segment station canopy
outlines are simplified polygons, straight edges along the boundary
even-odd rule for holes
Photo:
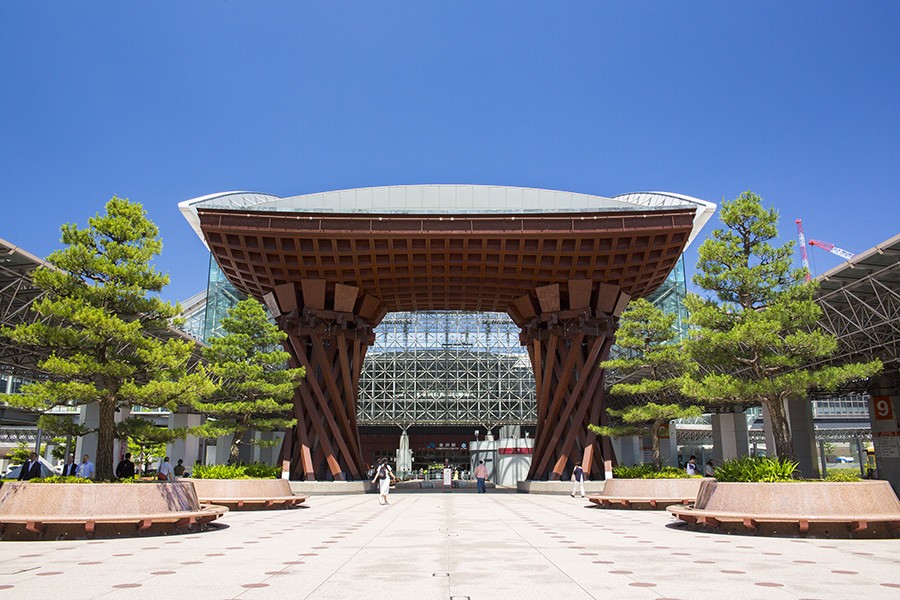
[[[509,311],[514,300],[539,286],[583,280],[613,284],[631,297],[646,296],[662,284],[683,251],[714,212],[715,204],[681,195],[655,192],[625,194],[610,198],[578,193],[515,187],[466,185],[416,185],[350,189],[282,198],[270,194],[239,192],[215,194],[182,202],[179,207],[229,279],[239,290],[259,298],[279,285],[310,279],[355,286],[382,303],[384,311],[444,310]]]

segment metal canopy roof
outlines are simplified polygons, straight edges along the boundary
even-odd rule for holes
[[[12,327],[24,323],[34,322],[37,316],[30,309],[33,302],[42,296],[43,292],[33,286],[31,275],[38,266],[53,267],[41,259],[5,240],[0,237],[0,325]],[[36,368],[38,356],[15,345],[4,336],[0,336],[0,365],[4,365],[6,371],[21,371],[26,372]]]
[[[870,360],[878,357],[884,364],[886,375],[895,377],[900,366],[900,233],[817,277],[819,285],[816,299],[825,312],[820,324],[830,333],[838,338],[838,353],[827,362],[842,363]]]
[[[31,308],[33,303],[42,297],[45,293],[34,286],[32,278],[33,271],[39,267],[57,268],[44,260],[1,238],[0,239],[0,325],[14,327],[23,323],[32,323],[38,321],[39,317]],[[0,336],[0,370],[33,377],[39,372],[37,363],[45,357],[41,354],[15,344],[4,336]],[[199,342],[187,334],[172,327],[162,330],[154,331],[151,335],[163,339],[179,338],[195,343],[194,355],[191,360],[191,366],[199,360]]]

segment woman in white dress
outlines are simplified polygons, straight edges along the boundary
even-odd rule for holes
[[[389,504],[388,500],[388,496],[391,482],[395,477],[386,457],[384,457],[379,460],[379,465],[375,470],[375,475],[372,481],[373,484],[378,484],[379,488],[379,504],[384,505]]]

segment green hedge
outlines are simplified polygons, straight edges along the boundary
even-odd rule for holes
[[[655,471],[652,465],[644,464],[639,465],[629,466],[620,465],[613,468],[613,474],[614,478],[625,479],[669,479],[699,477],[687,475],[686,471],[675,467],[664,467],[659,471]]]
[[[192,477],[198,479],[268,479],[280,477],[281,471],[281,467],[271,466],[261,463],[251,463],[246,465],[195,465],[191,474]]]
[[[828,473],[824,481],[837,482],[854,482],[862,480],[858,472],[850,470],[833,470]]]
[[[715,469],[715,478],[721,482],[766,482],[789,481],[794,480],[794,473],[798,466],[797,462],[778,458],[760,457],[743,457],[726,461]]]
[[[28,481],[31,483],[75,483],[79,484],[86,483],[95,483],[91,479],[74,476],[69,476],[53,475],[53,476],[42,478],[34,478]]]

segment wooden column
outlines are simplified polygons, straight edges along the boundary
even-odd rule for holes
[[[522,330],[520,341],[527,348],[535,371],[538,424],[529,479],[558,479],[579,460],[588,476],[598,479],[603,478],[603,458],[612,459],[602,449],[610,447],[587,429],[587,424],[599,424],[605,415],[602,360],[606,359],[614,340],[614,333],[618,318],[631,298],[617,287],[589,280],[570,280],[565,285],[556,284],[537,288],[530,294],[517,298],[507,310]]]
[[[294,402],[294,415],[298,421],[296,427],[285,438],[281,456],[290,458],[290,478],[318,481],[360,479],[365,476],[366,466],[362,459],[356,416],[359,376],[366,351],[374,341],[374,328],[387,312],[379,298],[362,293],[356,287],[339,284],[328,284],[323,280],[303,280],[298,284],[279,285],[263,298],[280,327],[289,335],[285,347],[292,357],[292,366],[306,367],[306,376],[296,391]]]

